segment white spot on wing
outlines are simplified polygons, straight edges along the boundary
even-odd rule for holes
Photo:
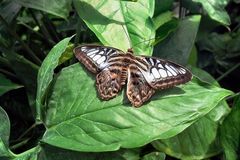
[[[93,57],[93,61],[94,61],[98,60],[101,56],[102,55],[97,55]]]
[[[106,57],[105,59],[105,56],[103,56],[97,60],[97,63],[100,64],[105,61]]]
[[[88,57],[89,56],[93,54],[95,54],[99,51],[98,50],[94,50],[90,52],[87,52]]]
[[[172,76],[172,75],[167,69],[167,72],[168,76]]]
[[[161,66],[163,65],[159,63],[158,66],[158,67],[163,69],[165,67]]]
[[[176,68],[170,65],[169,67],[174,71],[175,71],[176,74],[180,73],[179,72]]]
[[[153,59],[151,58],[149,58],[152,66],[153,65],[154,65]]]
[[[112,50],[113,49],[108,49],[110,50],[105,54],[108,55]]]
[[[177,74],[172,68],[167,65],[165,65],[166,69],[170,71],[174,76],[177,76]]]
[[[186,72],[186,70],[184,68],[180,68],[180,70],[184,75]]]
[[[167,77],[167,74],[165,70],[163,69],[159,69],[159,72],[162,78],[163,76],[163,78]]]
[[[160,78],[160,75],[156,68],[152,68],[151,70],[154,77],[156,78]]]
[[[87,47],[81,47],[81,51],[85,52],[87,49]]]
[[[104,54],[104,51],[100,51],[99,54],[102,55]]]

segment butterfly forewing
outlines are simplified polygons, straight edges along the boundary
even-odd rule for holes
[[[148,65],[148,70],[145,70],[147,71],[141,70],[141,71],[149,85],[153,88],[156,89],[164,89],[168,88],[181,84],[183,84],[191,80],[192,76],[191,72],[187,69],[173,62],[152,57],[142,57],[142,61],[143,59]]]
[[[111,56],[115,54],[123,53],[123,52],[119,50],[114,48],[101,46],[93,45],[83,45],[85,46],[80,46],[75,48],[74,51],[76,57],[80,62],[84,64],[87,69],[94,73],[97,73],[102,70],[108,66],[108,61]]]

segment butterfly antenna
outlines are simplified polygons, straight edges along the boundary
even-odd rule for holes
[[[155,40],[157,38],[150,38],[150,39],[139,42],[133,45],[132,48],[137,46],[143,43],[148,42],[152,40]]]

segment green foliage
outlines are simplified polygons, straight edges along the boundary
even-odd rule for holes
[[[208,72],[218,76],[222,79],[231,73],[235,73],[239,63],[239,16],[228,15],[224,8],[227,6],[227,0],[216,1],[218,0],[206,1],[199,0],[185,1],[161,0],[156,1],[134,0],[109,1],[105,0],[60,0],[39,1],[21,0],[3,0],[0,4],[0,103],[0,159],[24,160],[29,159],[37,160],[94,159],[106,160],[110,159],[123,160],[162,160],[166,159],[170,156],[181,159],[204,159],[212,157],[231,159],[237,159],[239,147],[239,97],[235,102],[231,111],[226,97],[230,95],[235,96],[232,91],[221,87],[219,83]],[[139,108],[132,107],[125,95],[125,89],[114,99],[107,101],[99,100],[95,86],[95,76],[88,71],[75,60],[72,51],[76,43],[97,43],[118,48],[124,51],[132,47],[136,55],[154,56],[168,59],[184,65],[188,65],[194,75],[192,82],[169,89],[157,92],[149,101]],[[230,25],[230,16],[234,21],[233,32],[211,32],[218,31],[216,27]],[[215,58],[210,60],[203,57],[206,53]],[[212,67],[205,73],[199,66],[203,68]],[[230,5],[238,2],[231,1]]]

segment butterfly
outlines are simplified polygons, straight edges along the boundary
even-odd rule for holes
[[[180,65],[167,60],[165,60],[153,57],[141,56],[134,56],[132,49],[130,49],[125,53],[118,49],[111,47],[96,45],[82,45],[74,48],[74,53],[76,57],[88,70],[96,75],[96,85],[100,98],[104,100],[108,100],[114,98],[121,90],[127,82],[127,88],[126,93],[129,100],[134,107],[139,107],[145,102],[150,99],[156,90],[161,90],[185,83],[191,80],[192,76],[191,72],[187,69]]]

